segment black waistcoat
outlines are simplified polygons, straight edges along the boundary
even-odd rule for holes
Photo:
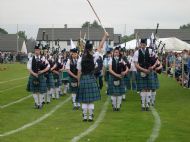
[[[47,65],[44,65],[46,64],[42,62],[41,57],[38,62],[35,58],[35,56],[33,56],[32,61],[32,71],[36,73],[38,73],[38,71],[45,69]]]
[[[75,75],[77,75],[78,70],[77,69],[77,63],[74,63],[73,59],[71,59],[70,62],[70,71]]]
[[[82,69],[81,70],[82,74],[86,75],[87,74],[93,74],[94,72],[95,66],[93,56],[89,54],[85,55],[85,53],[82,57],[81,65]]]
[[[140,48],[138,51],[139,51],[138,62],[141,67],[148,69],[150,66],[151,61],[150,58],[149,51],[147,47],[144,54],[143,52]]]
[[[120,74],[122,74],[120,73],[126,70],[126,66],[121,62],[121,56],[118,61],[117,63],[116,61],[113,57],[112,60],[112,69],[115,73]]]

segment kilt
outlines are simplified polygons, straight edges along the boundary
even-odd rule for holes
[[[155,72],[151,73],[153,74],[154,80],[153,84],[152,85],[152,90],[156,90],[159,89],[160,86],[157,73]]]
[[[61,81],[69,81],[69,76],[68,72],[64,70],[62,73],[61,79],[63,80]]]
[[[108,87],[108,93],[107,94],[112,96],[112,95],[116,96],[120,96],[125,94],[126,90],[125,92],[125,86],[124,79],[121,79],[120,81],[120,85],[119,86],[115,86],[114,83],[114,79],[115,77],[114,76],[110,74],[109,76]]]
[[[124,79],[124,83],[128,90],[131,90],[131,85],[130,74],[126,74],[128,75],[125,75]]]
[[[28,88],[28,91],[34,93],[38,93],[42,94],[47,92],[47,88],[46,79],[43,74],[42,74],[38,76],[38,78],[35,77],[31,75],[29,77],[28,86],[27,84]]]
[[[88,74],[86,75],[81,75],[79,87],[78,86],[77,100],[78,102],[87,103],[91,103],[93,102],[101,99],[100,92],[100,90],[97,83],[94,75],[92,74]]]
[[[62,85],[61,77],[61,73],[59,73],[59,75],[54,73],[53,75],[55,86],[56,88]]]
[[[109,70],[108,70],[106,71],[105,72],[105,77],[104,77],[106,82],[109,81],[109,73],[110,75]]]
[[[70,77],[70,81],[69,86],[70,84],[69,89],[70,89],[69,92],[72,93],[77,94],[78,90],[78,86],[76,87],[71,86],[71,82],[76,82],[76,79],[72,77]]]
[[[137,91],[147,90],[151,90],[155,89],[155,83],[154,76],[153,72],[150,72],[150,73],[145,76],[147,77],[141,77],[139,70],[137,73]]]
[[[48,89],[56,87],[55,86],[54,78],[52,72],[49,72],[45,75],[46,79],[47,87]]]

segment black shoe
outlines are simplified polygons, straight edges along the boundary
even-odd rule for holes
[[[126,97],[125,99],[122,99],[122,101],[126,101]]]
[[[50,104],[50,102],[46,102],[46,104]]]
[[[43,106],[45,103],[46,102],[42,102]]]
[[[149,111],[149,107],[146,107],[146,111]]]
[[[93,119],[88,119],[88,122],[93,122]]]
[[[116,111],[116,108],[113,108],[113,111]]]
[[[83,119],[83,122],[87,122],[87,119]]]
[[[117,108],[116,111],[120,111],[120,108]]]
[[[142,111],[145,111],[146,110],[145,107],[142,107]]]

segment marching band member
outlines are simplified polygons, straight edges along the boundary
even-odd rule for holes
[[[127,68],[126,64],[120,55],[120,51],[119,47],[116,47],[114,50],[112,59],[110,59],[109,64],[109,71],[110,73],[108,85],[108,94],[111,95],[112,104],[113,108],[113,111],[119,111],[121,106],[122,100],[122,95],[125,94],[125,90],[124,77],[128,72],[128,68]]]
[[[100,92],[99,88],[94,75],[95,65],[96,61],[94,59],[92,50],[93,48],[93,44],[88,41],[85,46],[85,50],[84,53],[81,58],[79,58],[77,65],[78,72],[79,88],[78,87],[77,101],[82,103],[83,121],[86,122],[88,118],[89,123],[90,122],[93,121],[94,111],[94,104],[93,102],[101,99]],[[103,47],[103,45],[108,35],[109,34],[105,32],[105,34],[98,48],[97,49],[98,53]],[[87,115],[88,111],[89,113],[89,118]]]
[[[48,71],[50,67],[50,66],[48,62],[45,58],[40,55],[40,48],[38,44],[36,47],[35,45],[35,55],[29,59],[28,63],[27,64],[27,68],[30,73],[28,88],[30,92],[32,92],[33,97],[35,102],[35,108],[41,109],[43,104],[43,98],[45,93],[47,93],[47,87],[46,80],[44,76],[44,73]]]
[[[73,108],[75,110],[80,108],[80,103],[76,101],[76,95],[78,91],[78,79],[77,74],[78,72],[77,67],[78,55],[78,51],[75,47],[75,49],[71,49],[71,55],[69,60],[68,58],[66,65],[66,69],[70,77],[70,93],[72,94],[72,98]]]

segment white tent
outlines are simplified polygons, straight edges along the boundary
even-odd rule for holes
[[[162,44],[165,44],[165,49],[163,50],[168,51],[181,51],[185,49],[188,50],[190,50],[190,44],[187,43],[179,39],[174,37],[169,37],[171,38],[160,38],[156,43],[158,46],[159,44],[159,42],[162,41]],[[120,46],[123,48],[124,46],[127,50],[130,49],[135,49],[136,47],[136,39],[130,41],[119,45]],[[150,44],[150,39],[148,39],[147,44],[148,47]],[[162,45],[161,46],[162,48]]]
[[[27,54],[27,50],[25,41],[24,40],[21,50],[21,52]]]
[[[181,51],[185,49],[188,50],[190,50],[190,44],[187,43],[177,38],[173,37],[169,38],[162,38],[158,40],[163,42],[162,43],[166,44],[165,45],[165,51]]]

